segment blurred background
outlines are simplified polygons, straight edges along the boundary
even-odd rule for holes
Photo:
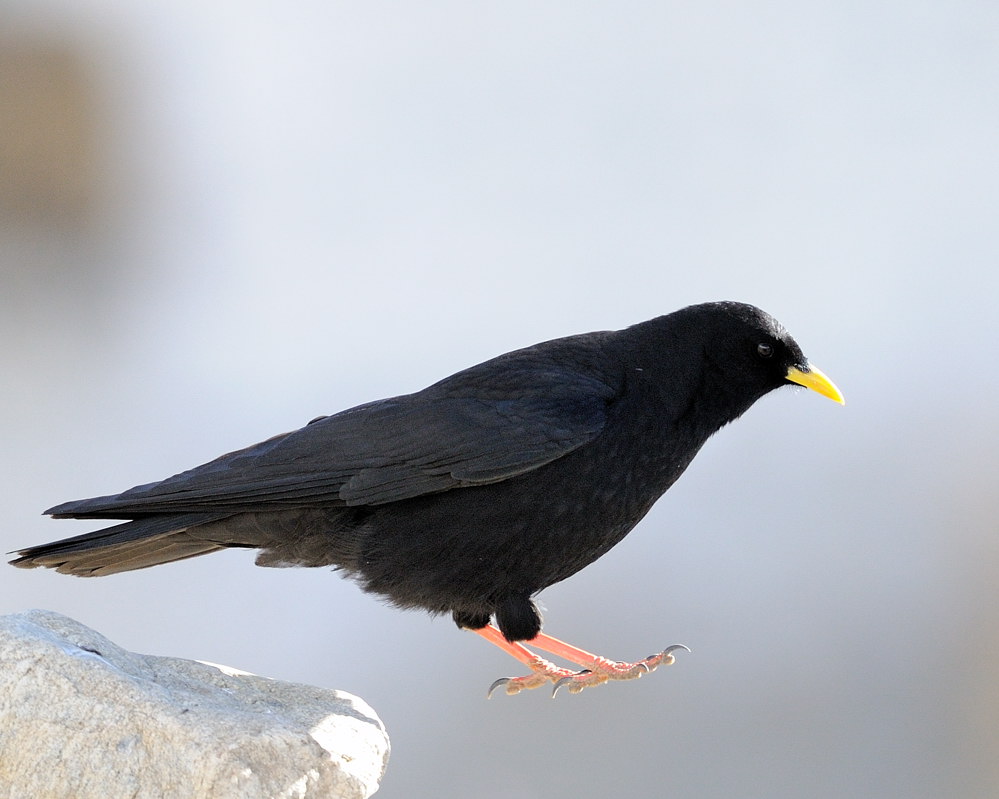
[[[990,797],[999,793],[999,507],[996,418],[999,272],[999,5],[979,2],[492,2],[195,2],[191,0],[6,0],[0,8],[0,290],[3,551],[87,531],[95,525],[41,518],[44,507],[159,479],[335,410],[416,389],[489,356],[555,336],[625,326],[701,300],[752,301],[777,316],[848,397],[845,409],[804,391],[774,393],[710,442],[680,482],[612,554],[542,596],[548,632],[614,658],[633,659],[681,641],[694,652],[643,680],[549,700],[547,691],[484,699],[493,678],[520,673],[514,661],[446,620],[392,610],[328,570],[263,570],[238,551],[94,581],[2,567],[0,614],[39,606],[68,614],[134,651],[220,662],[272,677],[347,690],[365,698],[388,724],[394,751],[380,794],[386,799],[680,795],[691,797]]]

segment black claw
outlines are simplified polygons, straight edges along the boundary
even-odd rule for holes
[[[572,682],[576,677],[592,673],[588,668],[562,678],[555,682],[552,692],[551,698],[554,699],[561,687]]]
[[[490,699],[494,691],[501,685],[511,682],[512,678],[499,678],[493,682],[487,692],[487,699]]]
[[[647,661],[655,659],[665,660],[670,656],[672,652],[681,649],[689,653],[692,651],[686,645],[678,644],[676,645],[671,645],[661,652],[651,655],[644,659]]]

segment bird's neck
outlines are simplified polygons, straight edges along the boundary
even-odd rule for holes
[[[667,490],[683,472],[706,441],[722,427],[744,413],[753,402],[736,402],[727,390],[723,374],[711,364],[707,354],[693,347],[683,357],[669,359],[670,372],[666,372],[647,356],[646,360],[631,363],[625,376],[627,387],[623,395],[627,398],[618,410],[620,415],[619,424],[624,425],[632,439],[631,449],[641,463],[637,465],[651,475],[657,491],[661,493]]]

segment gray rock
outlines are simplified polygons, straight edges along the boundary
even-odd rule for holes
[[[372,709],[360,699],[343,692],[271,680],[229,668],[180,659],[140,655],[123,650],[89,628],[56,613],[36,610],[0,618],[0,796],[12,799],[197,799],[219,799],[368,797],[376,790],[388,757],[389,744],[386,730]]]

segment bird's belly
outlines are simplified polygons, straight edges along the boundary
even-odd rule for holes
[[[455,490],[375,508],[366,521],[360,558],[350,569],[359,575],[366,589],[387,596],[396,604],[446,612],[462,607],[490,605],[508,596],[529,596],[577,572],[607,552],[633,528],[675,478],[651,480],[652,470],[618,466],[614,469],[595,461],[580,459],[575,471],[569,458],[551,475],[544,468],[500,483]]]

